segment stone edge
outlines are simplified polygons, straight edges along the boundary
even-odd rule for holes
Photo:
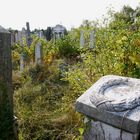
[[[94,120],[94,119],[97,120],[101,121],[105,123],[118,128],[132,133],[138,133],[140,130],[140,123],[136,121],[132,120],[131,120],[128,118],[122,118],[122,116],[117,115],[110,112],[109,112],[102,110],[97,109],[96,106],[94,109],[93,107],[86,104],[80,103],[82,102],[77,101],[75,105],[76,111],[77,111],[89,117]],[[96,113],[96,117],[95,115]],[[102,117],[103,116],[105,117]]]

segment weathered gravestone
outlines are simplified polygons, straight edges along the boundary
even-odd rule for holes
[[[80,34],[80,47],[84,47],[84,31],[81,31]]]
[[[21,31],[18,31],[18,37],[20,45],[21,46],[23,46],[23,42],[22,33]]]
[[[17,43],[19,41],[18,36],[18,32],[16,32],[15,35],[15,42]]]
[[[22,38],[24,41],[24,38],[26,42],[26,31],[24,27],[23,26],[21,33],[22,31]]]
[[[24,57],[23,52],[20,56],[20,71],[24,70]]]
[[[15,35],[15,42],[20,44],[20,46],[23,46],[23,42],[22,33],[21,31],[17,31],[17,33]]]
[[[11,54],[11,36],[9,32],[0,26],[0,140],[15,140],[17,139],[14,133],[14,129],[13,104],[13,98],[12,81],[12,71]]]
[[[76,103],[76,110],[82,113],[90,118],[89,126],[89,130],[86,131],[84,135],[84,139],[87,140],[137,140],[139,139],[140,127],[140,79],[129,78],[127,77],[115,76],[109,75],[111,76],[105,76],[100,79],[90,88],[80,97],[78,99]]]
[[[35,60],[36,64],[41,64],[42,54],[42,49],[41,42],[39,41],[36,46],[35,49]],[[40,39],[44,37],[43,34],[43,32],[41,31],[39,31],[38,36]]]
[[[26,39],[28,47],[30,47],[32,41],[30,33],[30,27],[29,22],[26,22],[27,31],[27,35]]]
[[[15,35],[12,31],[11,33],[11,45],[14,45],[15,41]]]
[[[95,48],[95,33],[96,32],[92,31],[90,33],[90,48]]]
[[[20,42],[20,44],[23,49],[24,46],[24,42],[26,42],[26,32],[25,28],[22,28]],[[20,71],[24,70],[24,53],[22,52],[20,56]]]

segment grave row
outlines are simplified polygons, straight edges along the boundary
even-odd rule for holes
[[[26,42],[29,48],[32,42],[32,40],[31,36],[29,23],[27,21],[26,26],[27,29],[23,28],[22,29],[21,31],[17,31],[16,33],[11,33],[11,44],[18,43],[19,43],[21,47],[24,47],[24,43]],[[41,44],[42,43],[38,42],[35,48],[35,64],[41,64],[42,53]],[[90,48],[95,48],[95,31],[91,30],[90,33]],[[84,34],[85,31],[81,30],[83,31],[80,31],[80,47],[84,47],[85,43]],[[24,65],[24,56],[23,52],[20,56],[20,68],[21,72],[23,70],[25,66]],[[45,38],[45,37],[42,30],[41,30],[37,32],[36,31],[36,35],[40,38]],[[56,31],[58,31],[58,26],[58,25],[54,28],[57,29]],[[55,30],[53,31],[55,32]]]
[[[38,42],[35,48],[35,63],[37,64],[41,64],[42,52],[41,48],[41,44],[42,43]],[[95,48],[95,32],[94,31],[90,31],[90,48]],[[82,30],[80,33],[80,47],[84,47],[84,33]],[[21,54],[20,65],[20,70],[23,70],[24,68],[24,58],[23,54]],[[43,32],[41,31],[38,32],[38,37],[40,38],[44,38]],[[22,45],[22,40],[20,41],[21,43]]]
[[[42,52],[41,46],[41,42],[38,42],[35,48],[35,63],[37,64],[41,64]],[[22,71],[24,68],[24,56],[25,55],[21,54],[20,59],[20,70]],[[38,34],[37,34],[40,39],[43,38],[44,38],[43,33],[42,31],[39,31]]]
[[[14,32],[11,33],[11,44],[13,45],[15,43],[19,42],[21,46],[23,46],[24,40],[25,40],[28,46],[29,47],[30,47],[32,39],[31,40],[30,29],[29,22],[27,22],[26,25],[27,29],[23,28],[22,27],[22,31],[18,31]]]

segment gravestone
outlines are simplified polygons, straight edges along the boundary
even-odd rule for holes
[[[22,53],[20,56],[20,71],[23,71],[24,67],[24,57]]]
[[[90,117],[90,123],[89,121],[90,128],[89,130],[85,132],[84,139],[87,140],[138,140],[139,135],[140,131],[140,79],[136,79],[127,77],[116,76],[110,75],[109,76],[105,76],[100,79],[90,88],[80,97],[78,99],[76,102],[76,110],[82,113],[86,116]]]
[[[27,36],[30,37],[30,27],[29,22],[26,22],[27,32]]]
[[[14,123],[13,106],[13,96],[12,79],[12,70],[11,53],[11,36],[9,32],[2,27],[0,25],[0,139],[3,140],[15,140],[18,138],[15,136],[14,129]]]
[[[96,32],[92,31],[90,33],[90,48],[95,48],[95,33]]]
[[[22,28],[22,37],[23,43],[25,40],[25,43],[27,39],[26,38],[26,32],[25,28]]]
[[[26,22],[27,31],[27,35],[26,40],[27,38],[27,44],[29,48],[31,44],[31,42],[30,29],[30,27],[29,22]]]
[[[80,33],[80,47],[84,47],[84,32],[82,30]]]
[[[21,30],[19,38],[20,44],[23,50],[24,44],[24,40],[26,43],[26,32],[25,28],[22,28],[22,32]],[[23,71],[24,67],[24,55],[25,54],[21,53],[20,58],[20,71]]]
[[[15,41],[15,35],[12,31],[11,36],[11,45],[14,45]]]
[[[36,64],[41,64],[42,55],[42,51],[41,42],[39,41],[36,46],[35,49],[35,60]],[[43,32],[41,31],[39,31],[38,36],[40,39],[43,38]]]
[[[19,41],[18,36],[18,32],[16,32],[15,35],[15,42],[17,43]]]
[[[15,40],[16,44],[18,41],[22,47],[23,42],[22,41],[22,35],[21,31],[17,31],[17,33],[15,35]]]
[[[22,33],[21,31],[18,31],[18,39],[20,40],[18,40],[20,44],[20,46],[23,46]]]
[[[39,38],[44,38],[44,36],[43,31],[39,31],[39,35],[38,33]]]

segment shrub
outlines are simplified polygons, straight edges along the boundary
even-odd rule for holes
[[[61,39],[56,41],[56,44],[55,44],[58,49],[59,56],[63,58],[63,57],[69,59],[67,58],[72,59],[74,59],[78,56],[80,55],[80,51],[77,45],[77,43],[68,36],[65,37]]]

